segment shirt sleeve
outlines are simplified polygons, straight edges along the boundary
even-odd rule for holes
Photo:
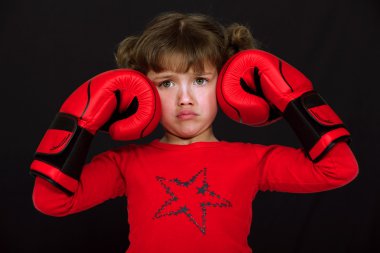
[[[265,146],[259,145],[255,150],[257,157],[258,180],[259,190],[264,191],[274,191],[296,193],[308,193],[324,191],[340,187],[352,181],[358,175],[358,165],[355,157],[348,145],[343,142],[339,142],[319,161],[314,163],[307,157],[302,149],[298,149],[277,145]]]
[[[97,205],[109,199],[124,195],[126,187],[124,178],[121,169],[124,162],[123,155],[126,156],[122,149],[107,151],[95,156],[89,163],[84,166],[76,192],[71,197],[44,179],[36,177],[33,193],[33,202],[36,209],[45,214],[53,216],[63,216],[82,211]]]

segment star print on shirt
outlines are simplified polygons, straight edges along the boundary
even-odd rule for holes
[[[182,181],[178,178],[168,179],[158,176],[156,178],[157,180],[165,190],[165,192],[171,196],[171,198],[165,201],[155,214],[154,219],[170,216],[184,215],[188,217],[189,221],[195,225],[205,236],[206,232],[206,216],[208,207],[232,207],[231,203],[227,199],[223,198],[218,194],[213,191],[209,190],[209,185],[207,179],[207,170],[205,167],[187,181]]]

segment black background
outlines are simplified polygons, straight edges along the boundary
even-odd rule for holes
[[[0,224],[0,252],[124,252],[128,246],[128,225],[125,199],[121,198],[108,201],[90,210],[62,218],[45,216],[34,209],[31,197],[34,180],[28,173],[33,154],[40,140],[63,101],[76,87],[98,73],[115,68],[113,54],[117,44],[126,36],[140,33],[148,21],[162,11],[199,12],[212,15],[224,24],[239,22],[250,27],[255,38],[260,41],[263,49],[280,57],[299,69],[311,79],[315,87],[341,117],[351,131],[353,138],[351,146],[356,155],[360,168],[360,174],[351,184],[336,190],[314,194],[259,193],[253,205],[254,209],[252,228],[249,241],[256,253],[271,252],[335,252],[380,252],[379,216],[380,211],[379,134],[379,66],[380,46],[379,34],[380,6],[378,1],[324,1],[279,1],[275,0],[257,1],[154,1],[45,1],[9,0],[0,2],[1,125]],[[215,123],[216,136],[225,140],[300,146],[295,136],[284,120],[264,128],[252,128],[233,122],[220,113]],[[98,134],[92,146],[90,156],[123,143],[112,141],[106,134]],[[147,142],[161,135],[163,130],[159,129],[150,136],[138,142]]]

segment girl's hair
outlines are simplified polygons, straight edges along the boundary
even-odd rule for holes
[[[183,73],[188,71],[191,67],[196,72],[203,71],[205,62],[215,65],[219,71],[227,59],[240,50],[256,48],[257,43],[253,38],[251,33],[247,27],[235,23],[225,27],[211,17],[201,14],[185,14],[172,12],[170,13],[163,13],[152,20],[141,35],[137,36],[129,36],[119,43],[117,50],[115,54],[117,64],[119,68],[131,68],[146,73],[150,70],[157,72],[164,70],[170,70]]]

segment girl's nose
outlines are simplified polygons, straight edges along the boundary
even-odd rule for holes
[[[178,93],[178,105],[182,106],[187,105],[192,105],[194,104],[193,93],[190,85],[181,85],[179,90]]]

